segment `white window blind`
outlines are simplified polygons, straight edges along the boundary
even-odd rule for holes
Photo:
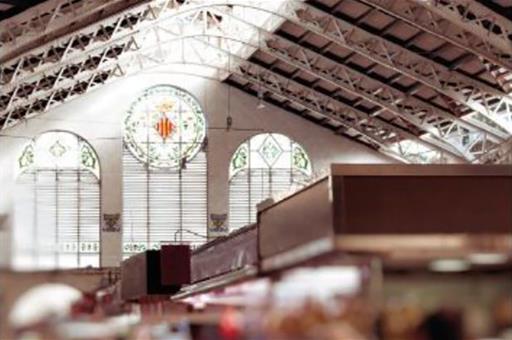
[[[99,267],[100,261],[100,170],[98,157],[90,144],[82,138],[72,133],[64,131],[49,131],[38,136],[24,147],[17,161],[18,172],[12,252],[13,256],[13,267],[27,270],[84,267],[90,266]]]
[[[232,158],[230,166],[229,201],[229,227],[233,230],[255,222],[257,213],[256,204],[279,193],[288,191],[296,187],[301,186],[309,180],[312,170],[308,155],[301,146],[284,135],[273,133],[265,133],[256,135],[240,145]]]
[[[18,178],[18,193],[15,208],[14,251],[13,264],[16,269],[38,269],[71,268],[92,266],[97,268],[100,264],[100,186],[98,180],[90,171],[76,169],[48,170],[27,171]]]
[[[207,173],[206,154],[203,150],[197,154],[194,159],[186,163],[186,169],[147,169],[147,166],[139,161],[125,148],[123,158],[123,252],[125,257],[147,249],[157,249],[164,243],[187,243],[193,245],[198,245],[206,242],[207,210]]]
[[[256,205],[262,201],[279,193],[288,191],[295,186],[301,186],[309,179],[303,174],[298,171],[287,169],[244,169],[231,179],[229,187],[229,224],[231,229],[236,229],[256,222],[256,216],[257,212]]]
[[[133,102],[126,115],[124,123],[123,180],[123,249],[124,257],[149,249],[158,249],[163,243],[184,243],[195,245],[205,243],[207,235],[207,168],[205,147],[206,129],[206,120],[198,101],[188,92],[173,86],[163,84],[148,88]]]

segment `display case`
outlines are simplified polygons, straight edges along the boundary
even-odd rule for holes
[[[190,283],[190,250],[188,246],[182,245],[164,245],[161,250],[149,250],[132,256],[121,263],[121,298],[126,301],[134,301],[143,299],[147,297],[163,295],[170,295],[179,291],[182,285]]]
[[[507,253],[512,249],[510,230],[512,230],[512,166],[433,165],[331,165],[329,175],[258,212],[259,239],[258,246],[263,271],[273,270],[300,262],[305,259],[335,251],[372,253],[386,257],[390,264],[393,253],[405,254],[411,261],[416,261],[415,256],[461,256],[477,252]]]
[[[257,246],[257,225],[250,225],[233,232],[226,236],[207,243],[194,251],[191,260],[192,280],[194,283],[215,277],[224,274],[252,266],[256,266],[258,261]]]

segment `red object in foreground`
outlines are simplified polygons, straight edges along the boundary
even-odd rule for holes
[[[74,303],[71,307],[71,316],[73,317],[77,317],[84,314],[90,314],[94,313],[94,310],[96,306],[96,302],[95,295],[92,293],[83,293],[82,298]]]
[[[233,340],[240,339],[241,332],[240,329],[240,322],[236,310],[232,308],[227,308],[223,313],[220,319],[219,326],[219,332],[223,339],[228,340]]]

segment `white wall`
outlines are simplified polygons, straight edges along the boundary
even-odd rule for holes
[[[200,102],[206,114],[209,128],[224,127],[228,109],[227,100],[228,88],[225,84],[199,77],[160,73],[153,72],[141,74],[112,83],[55,108],[49,112],[35,117],[3,132],[10,135],[31,138],[47,130],[60,129],[71,131],[88,140],[98,153],[101,164],[102,188],[102,213],[122,213],[122,188],[121,173],[122,137],[121,124],[123,116],[132,101],[147,87],[162,83],[173,84],[191,92]],[[393,162],[388,158],[359,144],[337,135],[306,120],[267,104],[264,109],[257,109],[258,100],[236,89],[231,89],[231,114],[234,128],[249,128],[269,132],[277,132],[287,135],[302,145],[310,156],[315,172],[323,169],[333,162],[350,163],[374,163]],[[228,211],[228,170],[231,156],[241,142],[260,131],[226,131],[222,129],[211,129],[208,131],[209,211],[215,213],[223,213]],[[8,215],[4,225],[4,231],[0,231],[0,266],[9,263],[9,229],[12,222],[13,201],[15,177],[14,169],[16,161],[21,149],[28,139],[0,137],[0,215]],[[115,265],[120,261],[121,238],[119,233],[102,233],[102,265],[107,266]]]

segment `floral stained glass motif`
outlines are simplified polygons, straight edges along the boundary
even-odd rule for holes
[[[65,154],[67,150],[66,147],[61,144],[60,140],[57,139],[53,145],[49,148],[50,153],[56,158],[59,158]]]
[[[204,115],[197,100],[184,91],[169,85],[159,85],[148,89],[138,98],[133,102],[124,121],[125,129],[124,141],[128,149],[136,159],[152,168],[176,168],[189,161],[201,150],[206,134],[206,124]]]
[[[34,161],[34,147],[33,143],[28,143],[25,147],[21,154],[21,155],[18,160],[18,168],[22,171],[23,171],[33,165]]]
[[[97,169],[98,167],[98,161],[97,157],[95,153],[92,149],[90,145],[86,143],[82,143],[80,152],[81,160],[81,164],[83,168],[92,169]]]
[[[229,220],[228,225],[231,230],[256,222],[256,204],[276,194],[300,187],[310,180],[312,173],[312,167],[310,159],[302,146],[284,135],[275,133],[266,133],[256,135],[240,145],[233,155],[230,165],[229,202]]]
[[[22,149],[18,161],[17,195],[14,206],[14,228],[12,244],[12,266],[18,270],[53,269],[71,268],[92,266],[97,268],[100,264],[100,167],[98,157],[91,145],[82,138],[72,133],[63,131],[50,131],[37,136]]]
[[[242,169],[246,168],[248,165],[248,160],[249,154],[248,145],[244,142],[238,149],[235,153],[232,159],[231,164],[231,173],[235,173]]]
[[[36,169],[78,169],[87,170],[93,174],[99,179],[100,173],[99,163],[97,155],[87,141],[72,133],[63,131],[52,131],[41,134],[25,146],[18,160],[18,173],[21,174]]]
[[[289,169],[298,171],[306,176],[311,176],[312,172],[311,163],[307,154],[301,145],[293,141],[284,135],[275,133],[266,133],[254,136],[249,140],[241,144],[235,152],[232,158],[230,166],[230,178],[243,169]]]
[[[272,135],[273,134],[268,134],[262,144],[258,151],[265,162],[270,167],[275,163],[283,151]]]
[[[311,175],[311,166],[309,158],[306,153],[302,147],[296,144],[292,146],[292,149],[293,167],[297,169],[303,173],[309,176]]]

